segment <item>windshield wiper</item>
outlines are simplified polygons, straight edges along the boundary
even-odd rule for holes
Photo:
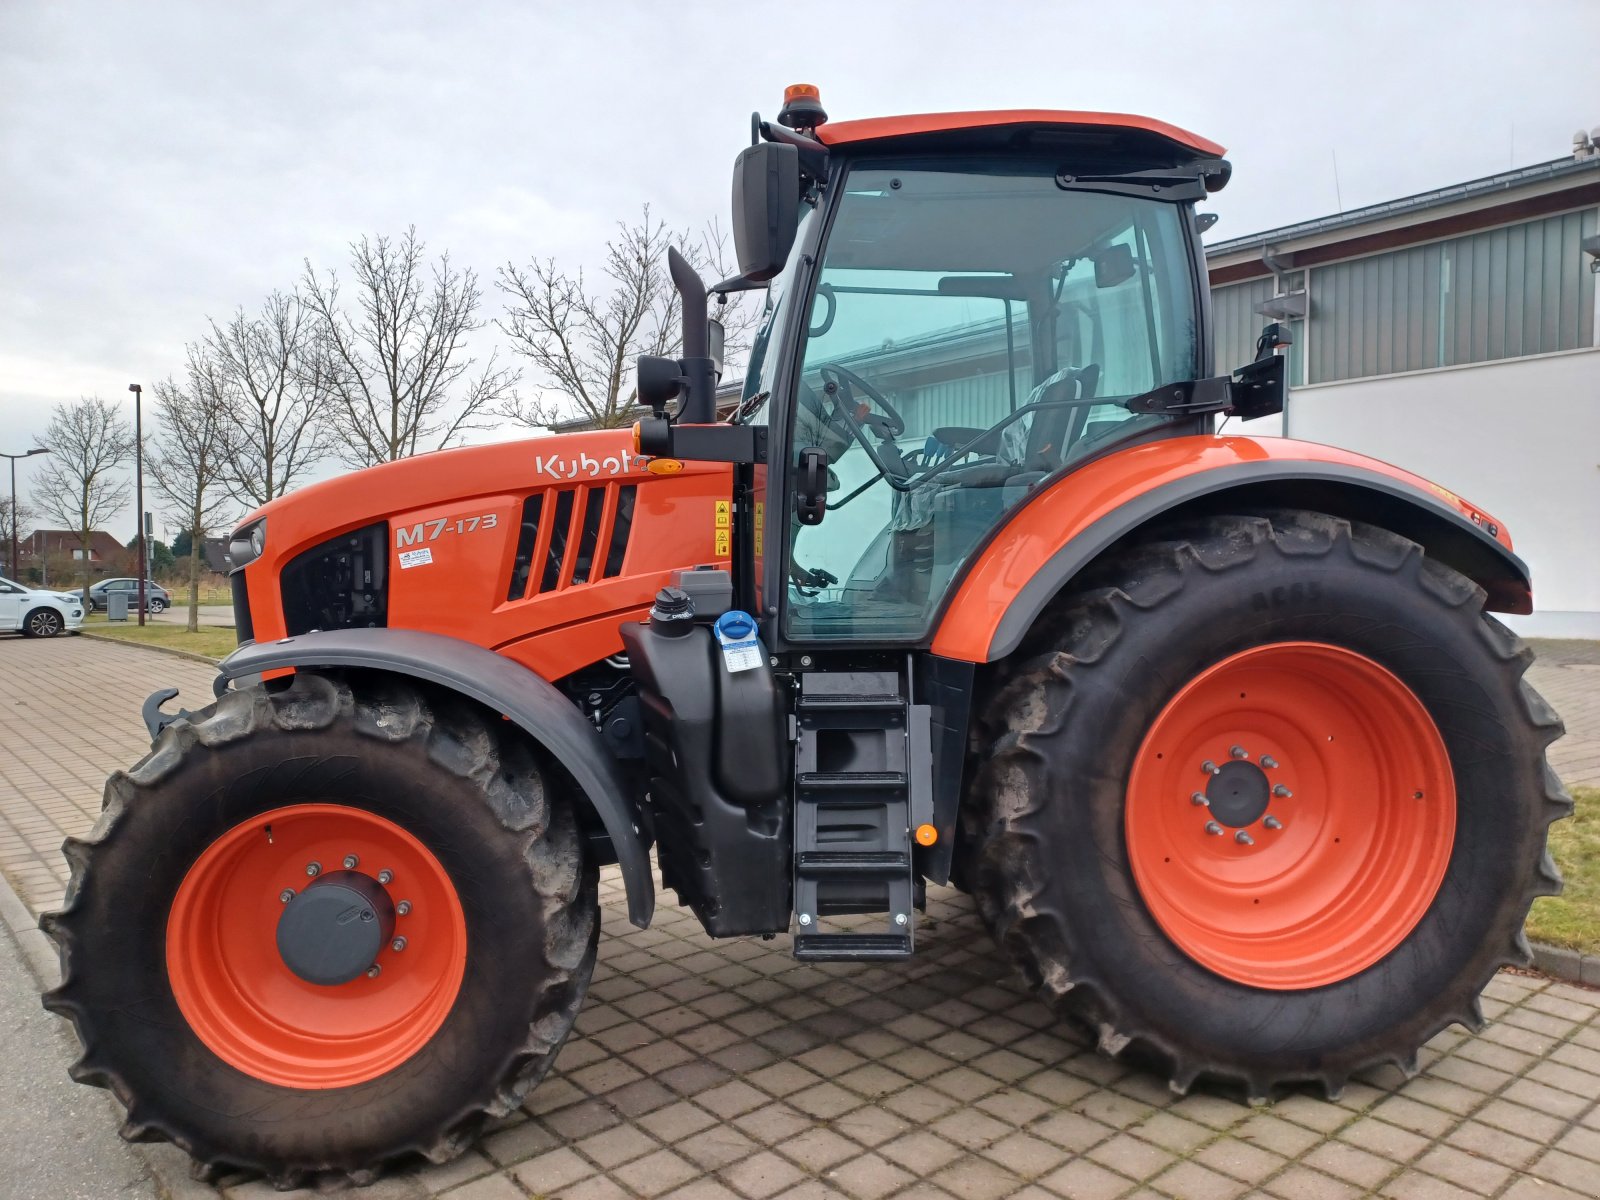
[[[739,423],[752,414],[770,397],[770,391],[763,391],[752,396],[741,403],[731,416],[732,423]]]

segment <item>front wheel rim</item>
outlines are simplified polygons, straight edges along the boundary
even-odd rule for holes
[[[222,1060],[259,1080],[292,1088],[325,1089],[364,1083],[403,1064],[434,1036],[453,1006],[465,971],[467,934],[461,902],[445,868],[418,839],[391,821],[367,810],[332,804],[300,804],[272,810],[234,826],[202,850],[177,890],[167,924],[166,961],[174,998],[196,1036]],[[278,952],[275,934],[286,903],[322,873],[342,870],[347,856],[385,888],[398,909],[395,945],[379,951],[372,972],[332,987],[311,983],[291,971]]]
[[[1369,968],[1405,940],[1429,908],[1443,880],[1453,846],[1456,816],[1455,782],[1444,740],[1420,700],[1392,673],[1366,656],[1325,643],[1289,642],[1256,647],[1224,659],[1185,684],[1155,719],[1134,760],[1127,791],[1125,833],[1130,866],[1144,903],[1165,934],[1196,962],[1227,979],[1265,989],[1302,989],[1335,983]]]
[[[51,636],[56,632],[58,619],[51,614],[41,613],[32,617],[31,626],[34,633],[40,636]]]

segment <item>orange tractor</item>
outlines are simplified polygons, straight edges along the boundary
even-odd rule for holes
[[[174,716],[147,702],[152,752],[109,782],[95,831],[66,845],[73,877],[64,909],[45,918],[64,967],[47,1007],[72,1019],[85,1048],[74,1077],[113,1089],[128,1109],[125,1137],[171,1139],[207,1168],[253,1168],[278,1181],[367,1178],[403,1156],[450,1159],[548,1071],[572,1025],[596,959],[598,870],[616,863],[634,924],[652,920],[651,864],[712,937],[789,934],[799,960],[907,959],[928,882],[967,890],[1005,953],[1058,1012],[1186,1086],[1209,1075],[1257,1097],[1307,1081],[1335,1094],[1353,1071],[1386,1061],[1414,1071],[1418,1046],[1452,1022],[1479,1023],[1478,993],[1501,965],[1526,961],[1522,925],[1532,899],[1559,887],[1544,841],[1569,804],[1543,759],[1560,721],[1521,680],[1531,655],[1489,612],[1530,612],[1530,575],[1492,515],[1404,470],[1318,444],[1218,434],[1218,417],[1270,415],[1284,404],[1283,331],[1269,325],[1251,362],[1217,374],[1196,206],[1230,177],[1220,146],[1157,120],[1080,111],[954,113],[828,123],[814,89],[796,88],[737,159],[732,197],[739,275],[707,288],[676,255],[670,268],[684,302],[683,358],[639,361],[639,425],[423,455],[306,487],[253,513],[231,539],[239,649],[222,663],[214,703]],[[719,420],[720,331],[710,297],[752,288],[767,299],[741,393]]]

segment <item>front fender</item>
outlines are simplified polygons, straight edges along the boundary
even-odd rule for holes
[[[1529,568],[1511,551],[1510,536],[1494,518],[1447,490],[1382,461],[1320,444],[1277,438],[1190,436],[1143,443],[1090,462],[1032,493],[969,562],[938,623],[931,648],[937,655],[972,662],[994,661],[1014,651],[1039,615],[1092,560],[1154,521],[1187,510],[1274,507],[1304,508],[1382,526],[1422,544],[1427,552],[1485,587],[1491,610],[1527,614],[1532,608]]]
[[[653,915],[654,893],[648,857],[626,783],[597,731],[568,699],[541,676],[485,648],[448,636],[411,630],[376,628],[314,632],[260,644],[245,644],[218,664],[224,680],[287,668],[334,667],[386,671],[429,682],[461,694],[508,718],[535,739],[566,773],[598,815],[614,847],[626,888],[631,922],[647,928]]]

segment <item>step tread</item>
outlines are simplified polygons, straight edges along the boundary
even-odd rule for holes
[[[893,876],[910,870],[911,860],[909,853],[898,851],[801,850],[797,855],[796,869],[803,875],[816,877],[847,876]]]
[[[878,771],[874,772],[801,772],[796,774],[796,782],[800,787],[821,789],[859,787],[904,787],[907,782],[907,773],[898,771]]]
[[[867,934],[851,932],[826,934],[813,933],[796,935],[793,939],[793,952],[796,959],[807,961],[850,961],[904,959],[912,956],[912,940],[910,934]]]

